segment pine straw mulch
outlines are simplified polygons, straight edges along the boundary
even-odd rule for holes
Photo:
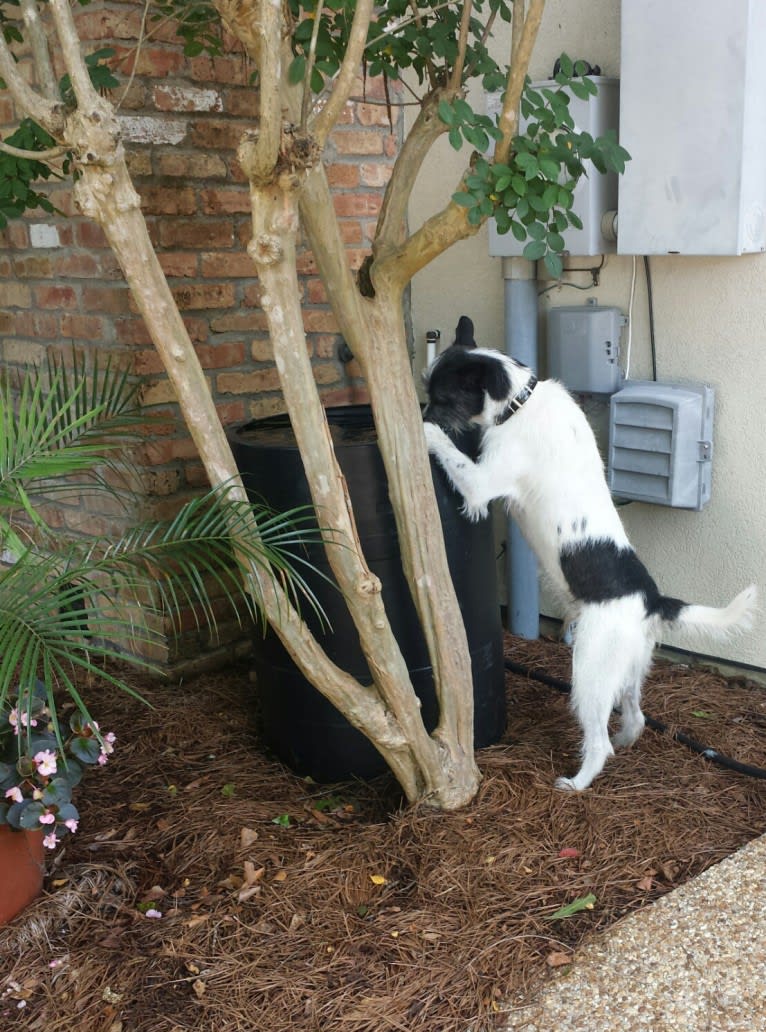
[[[396,786],[386,775],[372,783],[328,787],[306,783],[259,753],[253,734],[248,671],[243,667],[174,687],[139,683],[156,708],[148,710],[125,696],[96,703],[102,726],[118,732],[118,750],[108,767],[90,775],[78,798],[83,825],[58,856],[42,898],[0,933],[0,1027],[65,1032],[309,1032],[468,1032],[497,1027],[506,1005],[538,985],[586,939],[705,869],[766,829],[765,782],[733,775],[650,730],[582,796],[554,792],[553,777],[576,766],[578,738],[563,695],[524,677],[508,676],[510,727],[504,742],[478,754],[484,777],[477,800],[462,812],[449,814],[402,808]],[[653,716],[746,762],[766,766],[766,690],[704,669],[658,664],[646,691],[646,709]],[[568,679],[569,651],[557,642],[507,639],[507,654],[516,661]],[[548,920],[558,907],[591,893],[597,898],[594,907],[566,919]],[[163,913],[161,919],[143,916],[148,905]]]

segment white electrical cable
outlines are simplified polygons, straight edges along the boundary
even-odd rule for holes
[[[632,259],[632,272],[630,294],[628,308],[628,325],[626,349],[626,356],[624,377],[626,381],[629,380],[631,355],[633,317],[633,309],[635,294],[637,259],[635,254]]]

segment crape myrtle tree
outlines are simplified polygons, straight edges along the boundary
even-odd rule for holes
[[[447,566],[419,407],[409,361],[403,306],[405,289],[417,272],[455,243],[475,233],[489,217],[526,244],[525,256],[560,274],[564,229],[579,222],[572,209],[574,188],[589,158],[598,170],[621,170],[626,156],[613,137],[595,139],[577,130],[569,113],[567,91],[586,97],[596,87],[564,56],[554,89],[531,90],[527,71],[545,0],[214,0],[208,3],[147,0],[145,25],[154,17],[175,18],[187,53],[219,52],[230,33],[252,58],[257,116],[242,138],[237,157],[249,181],[253,230],[248,249],[260,282],[276,367],[315,505],[320,510],[329,561],[353,618],[373,682],[365,686],[329,660],[275,580],[253,574],[268,620],[305,676],[375,744],[410,800],[451,810],[473,799],[480,777],[474,758],[472,676],[466,637]],[[130,179],[110,88],[109,53],[88,54],[78,37],[70,0],[9,0],[1,5],[0,75],[24,121],[0,146],[3,177],[24,184],[10,192],[0,187],[6,216],[47,201],[34,187],[52,161],[72,176],[75,206],[102,226],[175,390],[180,407],[212,485],[236,484],[229,496],[244,498],[237,470],[199,363],[149,238],[136,191]],[[433,732],[426,731],[404,659],[387,620],[379,581],[366,564],[312,372],[302,318],[295,246],[300,225],[305,232],[342,334],[362,368],[368,388],[400,539],[402,561],[431,657],[440,716]],[[389,98],[417,105],[416,116],[397,157],[380,212],[371,251],[358,276],[349,267],[323,163],[324,147],[344,107],[364,76],[383,76]],[[407,212],[411,189],[431,148],[443,135],[466,156],[461,180],[446,187],[442,209],[410,233]],[[504,93],[496,120],[474,110],[466,96],[470,81]],[[491,58],[487,45],[498,20],[512,23],[507,67]],[[23,44],[33,56],[34,81],[18,74],[13,51]],[[259,532],[255,520],[246,528],[237,523],[235,541]],[[52,48],[66,66],[63,81],[53,74]],[[519,111],[527,124],[519,136]]]

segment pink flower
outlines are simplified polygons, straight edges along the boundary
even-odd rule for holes
[[[12,799],[14,803],[19,803],[23,801],[23,796],[18,786],[14,786],[5,792],[5,797]]]
[[[97,758],[97,763],[102,766],[106,764],[108,760],[107,754],[102,750],[99,755],[98,760]]]
[[[40,750],[33,758],[36,765],[38,774],[45,777],[55,775],[57,771],[56,754],[50,750]]]
[[[45,836],[43,840],[44,847],[50,849],[54,849],[58,844],[58,840],[54,832],[51,832]]]
[[[33,718],[30,722],[29,715],[26,711],[19,712],[18,707],[14,707],[10,712],[8,717],[10,725],[14,728],[14,732],[17,736],[19,732],[19,724],[24,727],[32,726],[36,727],[38,722]]]
[[[55,823],[55,813],[47,812],[39,816],[39,822],[42,824],[51,824]]]
[[[76,833],[78,826],[78,819],[70,818],[64,822],[65,826],[68,828],[71,833]]]
[[[145,913],[145,917],[148,918],[158,919],[163,917],[161,912],[157,910],[152,908],[153,909],[148,909]]]

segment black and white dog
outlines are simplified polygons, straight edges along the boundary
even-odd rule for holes
[[[475,348],[471,321],[462,317],[455,343],[436,359],[424,376],[428,395],[424,427],[428,446],[464,500],[464,513],[473,520],[485,516],[491,501],[502,497],[536,555],[551,586],[564,605],[567,621],[575,621],[571,704],[583,731],[582,764],[575,777],[556,779],[557,788],[580,791],[590,786],[616,748],[632,745],[645,727],[639,697],[662,626],[718,640],[751,627],[758,592],[752,584],[721,609],[686,603],[663,595],[631,546],[611,498],[593,432],[579,406],[560,383],[553,380],[538,381],[530,369],[496,351]],[[480,455],[476,463],[458,450],[446,432],[478,425],[483,429]],[[610,742],[607,723],[614,707],[621,709],[621,728]]]

